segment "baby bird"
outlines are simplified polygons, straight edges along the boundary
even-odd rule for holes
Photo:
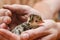
[[[37,15],[33,14],[32,14],[28,16],[28,20],[25,22],[15,27],[12,31],[14,33],[18,35],[19,35],[24,31],[31,29],[34,29],[40,26],[38,25],[43,22],[41,17]]]

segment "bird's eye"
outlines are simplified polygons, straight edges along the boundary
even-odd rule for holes
[[[35,20],[35,22],[38,22],[38,20]]]
[[[31,22],[31,20],[28,21]]]

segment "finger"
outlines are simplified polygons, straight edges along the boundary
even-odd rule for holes
[[[20,10],[24,9],[23,10],[28,10],[30,8],[29,6],[25,5],[14,4],[12,5],[4,5],[3,8],[9,9],[13,11],[13,10],[17,9]],[[13,7],[14,7],[14,8],[13,9]],[[28,9],[27,9],[27,8],[28,8]]]
[[[41,40],[56,40],[58,35],[58,31],[54,29],[50,29],[52,30],[49,30],[50,34],[46,36],[41,38]]]
[[[24,37],[21,39],[25,39],[24,36],[29,36],[27,37],[26,38],[26,39],[30,39],[28,38],[33,39],[40,37],[44,35],[43,33],[47,30],[53,27],[54,26],[55,28],[55,22],[50,23],[52,22],[51,21],[49,22],[43,23],[43,26],[40,27],[35,29],[26,31],[24,33],[23,32],[21,36]],[[54,24],[54,25],[53,26],[53,24]]]
[[[0,16],[12,16],[12,14],[10,10],[6,9],[0,9]]]
[[[49,20],[43,20],[44,22],[45,23],[41,23],[47,28],[54,28],[52,27],[56,28],[57,26],[56,22],[53,20],[47,19]]]
[[[3,24],[0,24],[0,28],[6,29],[9,30],[9,28],[5,23],[1,23]]]
[[[27,14],[27,10],[26,12],[27,8],[30,8],[25,6],[27,5],[23,6],[25,5],[19,5],[15,4],[17,5],[4,5],[3,8],[11,10],[11,11],[16,13],[17,14],[23,15]]]
[[[3,37],[9,40],[18,40],[14,38],[18,38],[20,37],[16,35],[7,30],[3,29],[0,29],[0,35],[5,36]]]
[[[8,9],[12,11],[15,11],[15,8],[12,7],[12,5],[4,5],[3,8]]]
[[[28,18],[27,14],[26,16],[18,16],[17,14],[18,19],[22,22],[26,22]]]
[[[0,40],[9,40],[5,38],[1,35],[0,36]]]
[[[46,36],[39,40],[56,40],[57,38],[58,37],[53,34],[49,34],[51,35]]]
[[[4,23],[9,24],[11,22],[11,18],[8,16],[4,16],[0,17],[0,24]]]

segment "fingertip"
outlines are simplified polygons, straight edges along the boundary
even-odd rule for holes
[[[0,26],[0,28],[5,28],[6,26],[5,22],[4,24],[3,22]]]
[[[7,29],[9,30],[9,27],[4,23],[3,22],[0,26],[0,28]]]
[[[21,40],[29,40],[29,35],[26,33],[24,33],[20,35]]]
[[[17,14],[17,16],[21,23],[28,21],[26,20],[28,19],[23,16],[18,16]]]
[[[14,9],[12,5],[4,5],[3,8],[5,9],[9,9],[11,11],[15,9],[15,7]]]
[[[3,8],[8,8],[12,5],[3,5]]]
[[[0,16],[12,16],[12,12],[10,10],[6,9],[0,9]]]
[[[12,16],[12,14],[10,10],[6,9],[5,15],[8,16]]]
[[[7,16],[3,19],[4,23],[8,24],[11,23],[11,18]]]

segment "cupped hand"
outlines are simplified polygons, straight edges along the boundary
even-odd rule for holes
[[[12,14],[11,13],[8,9],[0,9],[0,28],[9,29],[8,24],[10,24],[12,20],[11,19]]]
[[[6,9],[10,10],[12,12],[12,16],[11,17],[12,21],[9,25],[9,27],[13,28],[19,24],[23,23],[23,22],[27,21],[28,14],[34,14],[39,15],[39,12],[31,7],[26,5],[12,4],[14,5],[4,5],[3,8]]]
[[[5,29],[0,29],[0,39],[3,40],[56,40],[58,34],[58,30],[51,27],[56,26],[56,23],[55,22],[51,20],[47,20],[47,22],[46,20],[44,24],[41,25],[44,25],[38,28],[25,31],[20,35],[15,35],[17,34],[12,33],[9,31]],[[48,25],[48,23],[49,23],[49,24]],[[53,24],[53,25],[52,26],[52,24]],[[51,30],[51,28],[52,28],[52,29]]]

